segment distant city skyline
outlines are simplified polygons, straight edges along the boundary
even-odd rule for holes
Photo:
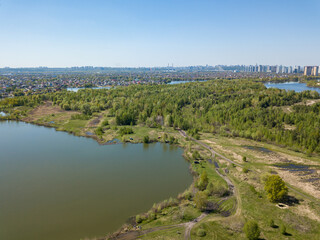
[[[112,0],[108,1],[96,0],[89,1],[35,0],[26,1],[18,0],[1,0],[0,5],[0,67],[37,67],[41,66],[52,67],[92,66],[111,67],[164,67],[173,63],[174,67],[216,65],[257,65],[310,66],[319,65],[320,46],[318,42],[320,38],[320,31],[314,31],[320,21],[320,2],[316,0],[253,1],[217,0],[164,0],[160,1],[140,0]]]

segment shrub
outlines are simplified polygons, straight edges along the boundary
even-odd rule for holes
[[[140,223],[144,220],[143,219],[140,215],[136,215],[136,223]]]
[[[288,192],[288,188],[286,186],[284,181],[282,180],[280,176],[276,175],[272,175],[267,177],[264,188],[267,193],[267,196],[271,202],[277,202],[281,200],[286,196]]]
[[[128,134],[132,134],[133,133],[133,129],[130,127],[123,127],[121,128],[120,128],[118,132],[119,132],[120,136],[122,136]]]
[[[150,141],[149,136],[144,136],[143,139],[143,143],[149,143]]]
[[[202,211],[206,210],[207,202],[208,204],[207,197],[207,196],[205,192],[199,191],[195,194],[194,199],[194,201],[196,205],[196,207]]]
[[[202,237],[206,236],[206,231],[203,229],[198,229],[197,234],[197,236]]]
[[[202,158],[199,152],[198,151],[194,151],[192,155],[193,159],[198,160],[202,159]]]
[[[242,158],[243,162],[247,162],[247,160],[246,156],[243,156]]]
[[[249,171],[249,169],[245,167],[242,169],[243,173],[248,173]]]
[[[272,219],[270,219],[268,223],[269,226],[273,228],[274,228],[275,224],[274,225],[274,220]]]
[[[109,123],[107,119],[103,120],[104,121],[100,124],[103,126],[105,126],[109,125]]]
[[[286,235],[287,234],[286,230],[286,226],[283,224],[281,224],[280,229],[281,234]]]
[[[259,238],[260,234],[260,230],[258,224],[254,221],[250,221],[252,220],[248,221],[247,221],[244,226],[243,230],[246,235],[246,237],[250,240],[257,240]]]
[[[98,127],[95,131],[96,134],[100,136],[103,135],[104,131],[103,131],[102,127]]]
[[[206,189],[208,184],[208,179],[207,172],[205,171],[203,171],[197,183],[197,187],[202,191]]]

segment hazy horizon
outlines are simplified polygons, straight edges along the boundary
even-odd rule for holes
[[[46,66],[51,68],[83,66],[124,67],[164,67],[173,63],[175,67],[215,65],[278,65],[292,66],[320,65],[318,58],[320,51],[318,40],[320,36],[317,26],[320,21],[319,2],[315,0],[297,1],[256,1],[248,0],[242,1],[176,0],[172,1],[120,0],[103,1],[99,0],[88,1],[36,0],[25,1],[19,0],[1,0],[0,5],[0,21],[1,31],[0,50],[1,54],[0,67],[9,67],[13,68]]]

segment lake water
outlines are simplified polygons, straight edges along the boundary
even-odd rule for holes
[[[161,201],[184,191],[192,182],[192,177],[188,169],[189,165],[182,156],[183,150],[177,147],[159,143],[146,145],[140,144],[121,144],[102,146],[96,143],[92,138],[78,137],[62,132],[58,132],[51,128],[47,128],[20,122],[0,121],[0,191],[1,195],[0,208],[0,239],[9,240],[36,240],[40,239],[53,240],[77,240],[88,237],[102,236],[119,228],[129,217],[149,210],[155,202]]]
[[[87,89],[85,88],[67,88],[67,91],[71,91],[76,92],[81,89]],[[112,87],[94,87],[92,88],[87,88],[90,89],[109,89]]]
[[[192,82],[204,82],[207,80],[195,81],[186,80],[184,81],[172,81],[168,83],[169,85],[180,84]]]
[[[288,90],[293,90],[297,92],[301,92],[303,91],[310,90],[317,91],[319,94],[320,92],[320,88],[316,88],[310,87],[307,86],[306,83],[293,82],[281,83],[272,83],[268,82],[270,83],[265,83],[265,86],[268,88],[276,88]]]

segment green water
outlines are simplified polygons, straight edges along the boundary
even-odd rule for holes
[[[53,129],[17,122],[0,122],[0,240],[70,240],[88,237],[102,236],[117,229],[131,216],[148,210],[153,204],[184,191],[192,183],[192,178],[188,170],[188,165],[182,156],[182,149],[160,143],[147,145],[139,144],[124,144],[101,146],[91,139],[82,137],[76,137],[63,132],[58,132]]]

